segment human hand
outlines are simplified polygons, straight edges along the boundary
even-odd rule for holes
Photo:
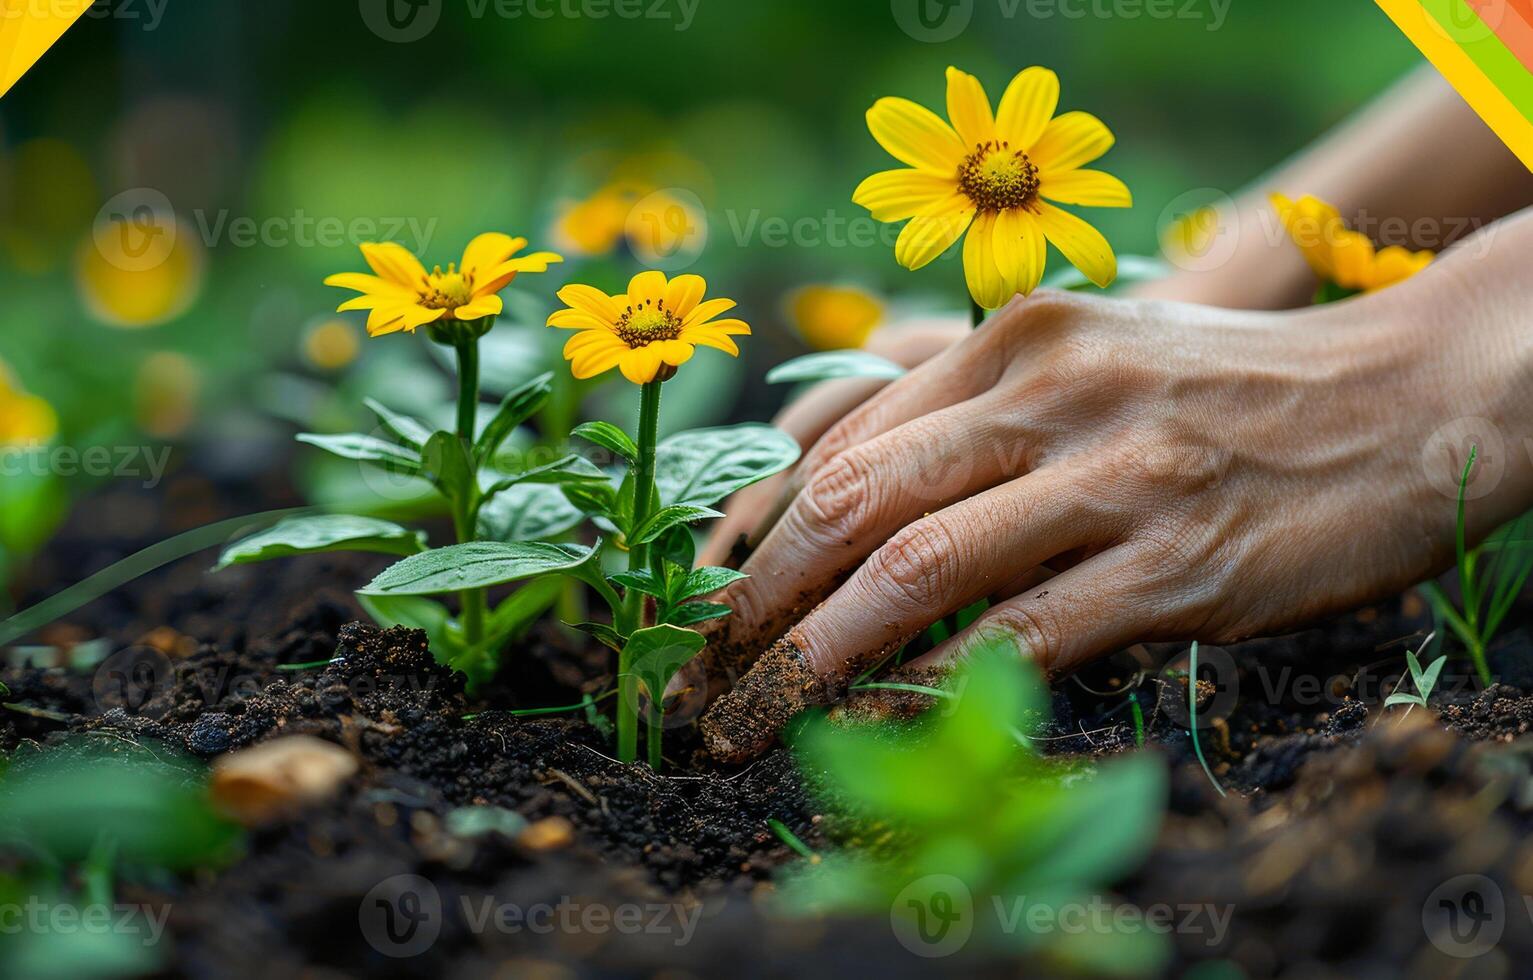
[[[1422,452],[1444,423],[1470,415],[1527,423],[1529,343],[1501,326],[1488,326],[1474,342],[1445,343],[1449,324],[1462,331],[1453,262],[1405,286],[1344,304],[1287,314],[1234,312],[1190,305],[1038,293],[996,314],[979,331],[875,395],[818,439],[783,492],[792,501],[724,598],[735,610],[709,637],[707,691],[734,686],[701,721],[709,751],[733,762],[757,754],[802,707],[839,700],[850,681],[946,614],[989,596],[996,604],[968,629],[909,666],[916,671],[949,662],[989,634],[1007,632],[1051,675],[1136,641],[1199,639],[1220,644],[1297,624],[1408,587],[1448,564],[1453,552],[1455,501],[1423,467]],[[1509,458],[1503,484],[1471,513],[1473,533],[1484,534],[1527,505],[1533,462]],[[1036,587],[1042,564],[1061,573]]]

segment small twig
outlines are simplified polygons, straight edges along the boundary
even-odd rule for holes
[[[546,771],[565,784],[574,792],[590,804],[594,806],[600,806],[600,801],[596,795],[580,782],[558,768],[551,767]]]

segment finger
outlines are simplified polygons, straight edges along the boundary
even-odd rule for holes
[[[783,724],[806,705],[834,701],[852,679],[945,614],[954,612],[1016,580],[1016,568],[1031,569],[1065,552],[1094,549],[1118,538],[1125,530],[1111,514],[1092,506],[1087,496],[1069,492],[1070,481],[1054,470],[1044,470],[961,502],[906,526],[874,553],[833,596],[794,627],[703,719],[703,733],[710,752],[726,762],[749,758],[771,744]]]
[[[717,626],[701,659],[710,674],[740,672],[772,638],[778,637],[827,597],[844,578],[902,528],[923,516],[1002,483],[1018,470],[1027,440],[1014,422],[1002,424],[988,399],[982,399],[929,414],[847,451],[819,471],[742,569],[749,577],[731,586],[724,598],[736,611]]]
[[[756,546],[783,511],[773,503],[791,498],[785,491],[791,477],[791,470],[737,493],[724,507],[726,517],[717,522],[700,552],[700,562],[738,567],[738,560]],[[796,439],[807,453],[832,426],[887,385],[888,381],[864,379],[844,379],[817,384],[785,408],[773,423]],[[871,336],[865,349],[911,370],[966,337],[971,331],[966,322],[949,320],[932,320],[897,328],[882,330]]]
[[[988,610],[956,636],[907,665],[910,670],[946,672],[998,636],[1015,640],[1022,653],[1051,678],[1067,675],[1094,660],[1140,641],[1159,638],[1158,624],[1164,619],[1153,601],[1153,581],[1144,571],[1144,561],[1130,547],[1119,547],[1097,555],[1056,576],[1040,586]]]

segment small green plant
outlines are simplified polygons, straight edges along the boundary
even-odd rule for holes
[[[553,374],[544,374],[511,391],[486,421],[479,414],[479,341],[493,327],[500,301],[482,285],[505,286],[519,240],[483,235],[465,253],[462,269],[429,273],[398,245],[363,248],[379,277],[345,274],[327,281],[365,293],[342,308],[373,302],[368,328],[375,334],[427,325],[430,338],[457,351],[459,395],[456,431],[439,431],[368,399],[384,435],[299,435],[300,441],[384,471],[430,481],[452,517],[456,543],[429,549],[425,533],[375,518],[335,514],[296,516],[226,548],[218,567],[328,551],[366,551],[403,556],[357,593],[364,606],[379,623],[424,629],[436,656],[478,688],[497,673],[503,648],[555,602],[567,580],[585,584],[608,605],[611,621],[571,623],[618,652],[616,750],[621,761],[636,760],[642,692],[648,694],[647,760],[660,768],[664,690],[675,673],[704,647],[703,636],[689,627],[731,611],[706,597],[744,576],[728,568],[696,567],[691,523],[723,515],[711,505],[797,461],[797,441],[768,425],[749,424],[690,431],[659,439],[662,387],[701,345],[738,355],[733,337],[750,333],[745,322],[719,318],[735,305],[727,299],[704,300],[706,285],[699,276],[641,272],[618,296],[576,283],[558,292],[569,307],[551,315],[548,326],[576,331],[564,350],[577,381],[617,369],[640,390],[636,433],[607,421],[589,421],[565,433],[542,432],[545,445],[580,438],[617,462],[607,469],[574,452],[537,465],[502,450],[510,435],[542,409],[553,392]],[[602,536],[589,545],[562,539],[588,519]],[[525,271],[540,271],[558,257],[540,253],[523,260]],[[514,584],[521,586],[491,609],[487,590]],[[607,562],[626,552],[627,568],[608,574]],[[432,596],[458,595],[458,615]]]
[[[794,866],[780,889],[788,910],[803,913],[861,912],[895,916],[911,928],[904,936],[921,929],[926,885],[943,884],[947,897],[966,896],[974,915],[968,920],[987,942],[1041,946],[1039,953],[1099,972],[1151,972],[1167,951],[1158,936],[1117,934],[1082,937],[1007,928],[1007,913],[1020,898],[1058,908],[1087,899],[1136,866],[1155,840],[1168,792],[1164,767],[1154,755],[1136,753],[1087,766],[1057,762],[1042,755],[1030,737],[1046,718],[1048,701],[1043,680],[1023,665],[1013,641],[995,640],[939,690],[936,706],[911,725],[858,724],[810,715],[792,741],[801,766],[825,799],[832,836],[846,845]]]
[[[1439,582],[1429,582],[1424,589],[1439,617],[1463,643],[1482,683],[1488,686],[1493,680],[1487,657],[1489,646],[1533,572],[1533,514],[1526,515],[1497,531],[1474,549],[1466,548],[1466,494],[1471,475],[1479,457],[1478,446],[1472,446],[1460,479],[1457,499],[1456,558],[1461,600],[1457,606]]]
[[[1416,652],[1407,651],[1406,656],[1410,678],[1414,686],[1413,693],[1399,690],[1405,679],[1385,701],[1386,707],[1402,704],[1410,705],[1402,718],[1407,717],[1413,708],[1418,706],[1425,709],[1447,659],[1445,655],[1439,657],[1424,669],[1419,660],[1419,656],[1432,642],[1437,634],[1431,633]]]

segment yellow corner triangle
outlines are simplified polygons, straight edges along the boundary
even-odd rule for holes
[[[79,18],[92,6],[95,0],[0,0],[0,96],[4,95],[64,33]]]

